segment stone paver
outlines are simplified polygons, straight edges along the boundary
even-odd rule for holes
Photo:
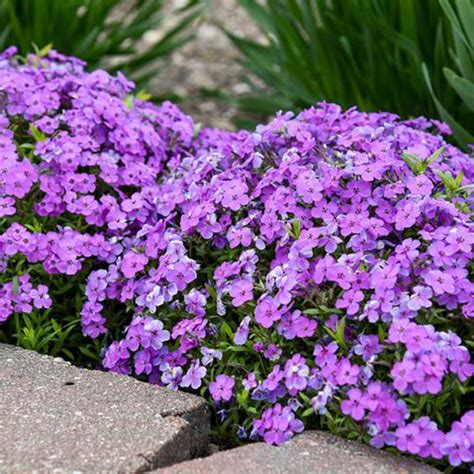
[[[199,397],[156,387],[124,376],[77,368],[60,359],[40,355],[34,352],[0,344],[0,472],[43,472],[55,469],[66,471],[84,471],[143,472],[186,460],[205,453],[208,445],[209,417],[205,401]]]
[[[396,455],[374,449],[356,442],[345,440],[324,432],[311,431],[298,436],[283,446],[276,447],[260,443],[252,444],[226,451],[222,451],[206,458],[192,460],[156,471],[160,474],[246,474],[250,473],[267,474],[337,474],[427,474],[440,472],[428,466]]]

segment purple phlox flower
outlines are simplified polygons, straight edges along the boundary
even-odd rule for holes
[[[201,386],[203,377],[205,376],[207,372],[206,368],[200,365],[198,360],[194,360],[186,373],[182,378],[180,385],[182,387],[190,387],[196,390]]]
[[[430,286],[437,295],[440,295],[446,293],[454,293],[455,291],[454,281],[451,275],[445,272],[438,270],[431,270],[426,273],[424,278],[426,283]]]
[[[276,389],[285,376],[285,372],[282,370],[280,365],[275,365],[270,373],[262,384],[263,388],[269,391],[272,391]]]
[[[438,429],[436,423],[430,420],[430,417],[425,416],[418,419],[417,422],[418,425],[422,431],[423,435],[426,436],[426,442],[424,446],[422,446],[418,455],[424,458],[431,457],[435,459],[442,459],[443,456],[440,449],[441,444],[445,441],[445,435],[442,431]]]
[[[227,239],[229,240],[229,244],[230,248],[235,248],[241,245],[244,247],[248,247],[251,245],[253,238],[253,234],[251,230],[247,227],[239,228],[235,227],[231,227],[227,234]]]
[[[415,370],[417,366],[412,362],[408,360],[405,360],[400,362],[396,362],[393,366],[390,373],[394,380],[394,387],[402,393],[406,393],[407,389],[412,382],[416,380],[417,375]]]
[[[420,195],[425,196],[430,195],[433,189],[433,185],[431,181],[424,175],[419,175],[408,179],[407,183],[407,187],[413,195]]]
[[[138,317],[135,324],[132,320],[132,323],[127,330],[126,338],[128,348],[134,352],[138,350],[140,346],[147,348],[150,346],[150,334],[146,331],[144,329],[142,322]]]
[[[364,298],[363,292],[358,290],[356,291],[348,290],[343,293],[342,298],[339,298],[336,302],[336,307],[340,309],[346,309],[346,313],[351,316],[357,313],[359,309],[359,304]]]
[[[361,224],[364,229],[366,229],[369,235],[374,238],[385,236],[389,234],[389,229],[385,226],[384,221],[380,219],[374,218],[364,217],[366,218],[361,219]]]
[[[33,303],[36,309],[40,309],[44,308],[46,309],[52,307],[52,300],[48,293],[48,287],[45,285],[38,285],[37,289],[32,289],[29,296],[33,299]]]
[[[16,213],[15,204],[15,199],[11,197],[0,197],[0,217],[5,217],[14,215]]]
[[[105,368],[110,369],[114,369],[114,367],[122,361],[127,361],[131,357],[126,344],[123,340],[121,341],[114,341],[107,349],[105,353],[103,364]]]
[[[222,358],[222,352],[218,350],[212,349],[205,346],[204,345],[201,349],[202,358],[201,359],[202,364],[206,366],[212,364],[214,360],[221,360]]]
[[[425,444],[427,440],[426,434],[424,434],[416,424],[412,423],[401,427],[396,430],[396,445],[399,450],[408,452],[412,454],[418,454],[422,448]]]
[[[330,384],[326,384],[324,388],[318,392],[316,396],[311,399],[311,404],[314,412],[321,415],[325,414],[327,410],[326,406],[328,402],[331,398],[334,392],[334,391]]]
[[[223,194],[221,202],[223,206],[229,208],[234,211],[238,210],[249,202],[249,198],[247,194],[248,190],[248,187],[245,182],[238,180],[232,180],[224,184],[226,185],[222,188],[223,190]]]
[[[317,325],[317,321],[313,319],[310,319],[304,316],[302,316],[300,311],[296,311],[292,313],[292,323],[294,331],[296,336],[302,338],[308,337],[312,337],[316,331]]]
[[[322,192],[323,188],[320,182],[316,178],[315,173],[309,170],[303,172],[299,174],[295,181],[297,193],[301,196],[302,201],[307,204],[312,204],[317,202],[321,200],[323,196]]]
[[[259,436],[263,437],[264,441],[271,444],[281,445],[292,437],[296,433],[303,431],[303,424],[300,420],[296,418],[294,413],[290,407],[283,407],[278,402],[274,407],[266,409],[262,414],[261,418],[254,421],[253,427]]]
[[[232,285],[229,292],[232,298],[232,302],[233,306],[238,307],[244,304],[244,303],[253,299],[253,286],[252,282],[244,279],[237,279]]]
[[[400,271],[400,265],[387,264],[381,267],[375,269],[371,274],[371,287],[379,292],[384,290],[393,289],[397,281]]]
[[[337,381],[339,385],[354,385],[357,381],[360,371],[360,367],[357,365],[349,363],[351,362],[347,358],[343,358],[338,364]]]
[[[408,350],[412,353],[416,353],[422,350],[430,348],[432,344],[428,330],[425,326],[420,326],[415,324],[407,327],[400,339],[406,346]]]
[[[469,253],[474,245],[474,232],[470,230],[463,226],[458,226],[451,229],[446,239],[448,246],[451,250],[460,252]]]
[[[369,427],[369,433],[372,437],[370,441],[370,445],[376,448],[380,449],[386,446],[394,446],[396,443],[396,436],[394,432],[388,431],[382,431],[378,429],[377,424],[370,424]]]
[[[382,350],[381,346],[379,342],[379,337],[375,335],[361,335],[359,338],[359,344],[354,347],[354,352],[359,355],[361,355],[364,361],[369,361],[374,355],[378,354]]]
[[[349,214],[341,216],[338,221],[341,235],[345,237],[352,234],[359,234],[363,229],[361,222],[360,216],[354,213],[349,213]]]
[[[276,302],[281,305],[288,305],[292,300],[292,290],[297,286],[298,282],[296,276],[296,272],[291,271],[287,271],[287,273],[280,278],[277,282],[277,286],[279,291],[275,297]]]
[[[209,390],[213,400],[217,402],[221,400],[228,401],[232,398],[233,394],[233,390],[235,383],[235,381],[233,377],[221,374],[216,377],[215,381],[211,382],[209,385]]]
[[[366,391],[363,395],[362,400],[362,406],[371,412],[374,412],[377,408],[379,404],[379,400],[380,400],[383,389],[382,384],[375,382],[373,382],[368,384]]]
[[[285,366],[285,384],[289,391],[290,395],[295,395],[299,391],[306,389],[309,373],[309,368],[306,364],[306,360],[300,354],[296,354],[289,360],[287,362]]]
[[[325,346],[317,344],[314,349],[313,353],[315,357],[315,363],[321,367],[329,364],[330,365],[334,364],[337,360],[337,356],[338,346],[336,342],[332,342]]]
[[[330,281],[337,282],[340,287],[347,290],[351,287],[351,283],[355,280],[354,276],[345,265],[339,263],[329,266],[326,271],[326,278]]]
[[[281,356],[283,351],[282,350],[282,349],[275,344],[271,343],[273,344],[269,344],[264,353],[264,357],[269,360],[274,361],[278,360]]]
[[[155,285],[145,296],[145,301],[142,302],[142,300],[139,296],[137,299],[137,304],[146,306],[151,314],[155,314],[157,307],[158,307],[164,304],[165,300],[162,289],[159,285]]]
[[[147,374],[151,373],[153,367],[152,362],[152,356],[148,350],[144,349],[144,350],[139,351],[134,354],[134,359],[135,371],[138,376],[143,373]]]
[[[235,345],[241,345],[245,344],[248,338],[249,330],[249,324],[251,319],[250,316],[245,316],[247,317],[244,317],[236,331],[235,335],[233,340]]]
[[[413,289],[413,293],[410,297],[407,305],[410,310],[417,311],[423,308],[428,308],[432,306],[431,300],[433,293],[430,287],[422,286],[415,286]]]
[[[143,254],[133,252],[129,250],[124,256],[121,265],[121,270],[125,277],[129,278],[133,278],[135,275],[143,270],[148,262],[148,258]]]
[[[257,387],[258,383],[256,377],[256,376],[253,372],[249,372],[246,377],[246,378],[243,379],[242,384],[247,391],[249,391],[252,389]]]
[[[265,328],[272,327],[273,323],[281,318],[281,313],[279,309],[279,306],[273,298],[268,295],[258,302],[255,311],[255,321]]]
[[[419,240],[415,240],[411,238],[407,238],[409,239],[404,239],[402,243],[395,248],[395,250],[398,259],[403,266],[413,261],[418,257],[420,253],[419,248],[421,244]]]
[[[206,296],[196,289],[192,289],[184,298],[184,301],[186,305],[186,310],[190,313],[196,316],[205,316]]]
[[[183,291],[187,285],[189,283],[196,279],[197,274],[192,261],[188,260],[183,260],[171,265],[168,270],[166,274],[166,278],[169,283],[174,283],[179,291]]]
[[[456,253],[456,249],[452,246],[448,245],[444,242],[440,241],[434,241],[428,248],[428,252],[432,257],[434,262],[438,265],[450,265],[453,259],[453,255]]]
[[[359,421],[363,419],[365,415],[365,410],[362,401],[362,393],[360,389],[354,388],[349,390],[348,394],[349,398],[341,402],[341,409],[344,414],[349,415],[355,420]]]
[[[421,213],[420,207],[415,201],[410,200],[403,202],[397,206],[397,213],[395,217],[395,226],[396,230],[400,231],[410,227],[414,226],[417,220]]]
[[[159,367],[162,371],[161,380],[166,387],[176,391],[178,389],[182,379],[183,369],[180,367],[172,367],[167,364],[163,364],[163,367]]]
[[[144,326],[145,331],[149,332],[150,341],[150,345],[153,349],[158,350],[163,346],[163,342],[170,340],[170,331],[163,329],[164,325],[163,325],[162,321],[156,319],[147,322]]]

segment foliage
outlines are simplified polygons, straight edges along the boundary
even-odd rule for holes
[[[458,127],[472,128],[474,116],[469,108],[469,97],[472,91],[464,81],[472,81],[473,61],[472,38],[474,10],[472,0],[455,0],[455,9],[448,0],[429,0],[421,2],[414,0],[332,0],[281,0],[258,2],[251,0],[239,1],[259,27],[263,40],[254,41],[229,32],[229,36],[243,55],[243,64],[251,74],[250,83],[257,93],[240,101],[241,108],[248,112],[270,114],[280,109],[302,108],[321,100],[335,101],[346,108],[355,104],[365,111],[387,110],[405,117],[421,115],[434,116],[438,113],[452,125],[457,138],[464,145],[472,139]],[[453,73],[443,68],[450,68],[461,73],[462,80],[453,77]],[[435,93],[442,97],[441,102],[432,97]],[[454,119],[460,123],[459,127],[454,126]],[[440,107],[452,114],[452,119]]]
[[[175,19],[166,25],[164,21],[170,19],[170,14],[166,15],[164,11],[165,0],[136,0],[129,2],[115,0],[0,0],[0,50],[12,45],[17,46],[22,54],[26,55],[34,44],[41,48],[51,45],[63,54],[73,55],[87,62],[90,68],[107,67],[111,72],[120,70],[141,86],[159,73],[159,66],[156,61],[174,51],[192,38],[189,28],[200,13],[200,0],[191,0],[178,12],[172,12],[171,17]],[[146,49],[141,42],[143,35],[150,30],[155,30],[161,34]]]
[[[423,64],[423,72],[428,86],[441,118],[450,125],[456,138],[460,143],[469,144],[474,142],[474,136],[472,132],[472,124],[474,108],[474,0],[456,0],[452,2],[445,0],[439,0],[446,16],[449,20],[454,41],[454,46],[450,54],[453,59],[456,72],[448,67],[443,68],[444,75],[450,86],[461,99],[462,107],[467,111],[471,112],[470,116],[471,123],[463,120],[459,123],[455,114],[453,118],[453,112],[449,112],[445,105],[438,98],[433,88],[427,67]],[[438,89],[440,96],[444,98],[444,89]]]
[[[169,101],[157,106],[134,94],[131,83],[122,75],[112,77],[104,71],[84,72],[82,62],[50,52],[19,61],[11,49],[0,55],[1,108],[0,117],[0,317],[3,340],[74,358],[76,363],[94,365],[100,360],[106,370],[135,376],[166,387],[194,391],[208,398],[214,410],[216,434],[282,443],[306,427],[328,429],[340,435],[416,455],[441,467],[468,465],[474,453],[474,414],[470,380],[474,308],[472,273],[472,183],[474,175],[471,158],[443,140],[446,125],[423,118],[403,122],[391,113],[364,113],[323,102],[294,116],[290,112],[251,132],[201,129]]]

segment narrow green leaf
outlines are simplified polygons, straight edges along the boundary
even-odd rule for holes
[[[444,68],[443,71],[446,77],[450,84],[470,110],[474,112],[474,84],[467,80],[459,76],[449,68]]]

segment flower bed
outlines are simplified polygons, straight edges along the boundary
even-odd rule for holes
[[[30,57],[21,65],[8,49],[0,58],[1,109],[0,116],[0,255],[1,259],[0,318],[11,333],[21,327],[21,315],[40,313],[60,321],[78,301],[82,331],[102,351],[104,368],[123,374],[133,374],[173,389],[190,389],[208,397],[215,407],[216,431],[280,444],[305,427],[322,427],[351,438],[360,438],[378,447],[390,446],[446,466],[472,462],[474,448],[474,413],[469,395],[474,307],[471,259],[474,239],[469,213],[473,203],[468,194],[474,171],[470,158],[442,139],[446,125],[423,118],[403,122],[390,113],[361,113],[324,102],[297,115],[283,114],[251,133],[201,129],[168,101],[158,106],[131,95],[133,85],[120,75],[114,78],[102,71],[86,73],[80,61],[49,52],[47,58]],[[94,355],[82,347],[83,355]]]

